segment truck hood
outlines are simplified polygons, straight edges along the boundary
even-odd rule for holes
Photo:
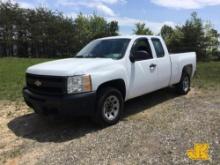
[[[34,65],[28,68],[26,72],[31,74],[42,75],[61,76],[71,76],[75,75],[88,74],[97,69],[103,67],[108,66],[114,63],[116,61],[112,59],[96,58],[69,58],[67,59],[57,60]]]

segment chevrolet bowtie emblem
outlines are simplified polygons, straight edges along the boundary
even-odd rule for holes
[[[37,79],[34,83],[35,85],[39,87],[40,86],[42,85],[42,82],[38,80]]]

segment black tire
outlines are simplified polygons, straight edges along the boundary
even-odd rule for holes
[[[180,94],[184,95],[188,93],[190,90],[190,85],[191,85],[189,73],[188,75],[186,72],[182,72],[184,73],[182,74],[180,82],[176,85],[177,93]]]
[[[41,115],[43,115],[44,114],[42,109],[38,107],[34,107],[33,109],[34,113]]]
[[[119,121],[122,115],[124,107],[124,100],[120,91],[114,88],[108,87],[107,87],[100,90],[97,97],[96,112],[94,118],[93,118],[95,122],[102,126],[107,126],[115,124]],[[110,119],[112,115],[112,119],[110,121]],[[108,116],[109,113],[109,118]],[[111,112],[112,110],[112,114]],[[115,110],[116,109],[118,110]],[[119,113],[116,113],[117,112]]]
[[[41,116],[48,116],[49,114],[49,112],[45,110],[41,107],[39,106],[37,106],[33,108],[33,111],[37,114]]]

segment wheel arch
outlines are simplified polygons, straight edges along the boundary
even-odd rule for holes
[[[102,89],[106,87],[110,87],[115,88],[120,91],[123,97],[124,100],[126,96],[126,87],[125,83],[123,79],[116,79],[114,80],[108,81],[103,83],[98,86],[97,90],[97,94],[99,94],[99,93]]]
[[[180,75],[183,75],[183,73],[187,73],[190,77],[192,77],[193,67],[193,65],[192,64],[188,64],[184,66],[182,70],[182,74]]]

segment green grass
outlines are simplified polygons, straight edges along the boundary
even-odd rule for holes
[[[198,63],[197,66],[197,70],[194,78],[193,79],[193,83],[192,81],[193,86],[200,88],[205,89],[219,90],[220,88],[220,61],[216,62],[208,62]]]
[[[22,89],[25,83],[24,84],[25,76],[25,70],[26,70],[28,66],[46,61],[48,61],[48,59],[39,59],[19,58],[0,58],[0,100],[18,100],[22,99]]]
[[[0,58],[0,100],[10,100],[14,101],[21,100],[22,98],[22,89],[24,85],[25,71],[26,70],[28,66],[50,60],[48,59],[40,59],[18,58]],[[208,62],[206,63],[198,63],[196,76],[193,80],[193,86],[195,86],[204,89],[220,89],[220,62]]]

